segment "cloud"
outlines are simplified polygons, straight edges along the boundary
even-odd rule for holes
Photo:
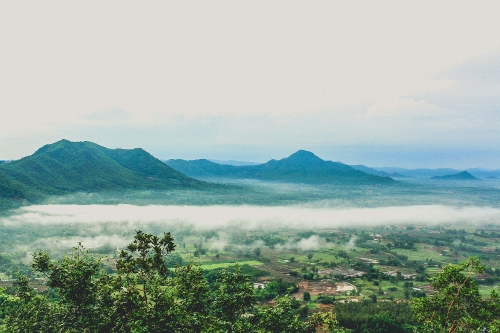
[[[92,237],[86,236],[81,236],[77,237],[75,236],[65,238],[57,237],[52,237],[40,239],[27,247],[32,251],[35,249],[49,249],[53,252],[61,252],[76,246],[80,242],[85,248],[90,249],[101,246],[111,244],[116,247],[117,246],[122,248],[130,243],[130,239],[115,234],[113,235],[101,235]]]
[[[500,208],[470,206],[460,207],[433,205],[396,206],[370,208],[319,208],[300,206],[274,207],[250,206],[155,206],[111,205],[46,205],[26,207],[17,210],[15,214],[0,219],[2,225],[42,224],[67,224],[82,223],[86,224],[101,223],[125,223],[130,230],[142,224],[155,223],[162,223],[166,229],[173,227],[177,228],[192,227],[202,231],[234,227],[250,230],[261,228],[268,230],[277,230],[281,228],[298,229],[296,230],[315,228],[315,229],[354,226],[419,223],[423,224],[464,222],[471,223],[487,223],[500,221]],[[316,240],[310,239],[304,242],[304,246]],[[218,240],[225,240],[222,233]]]
[[[26,262],[30,261],[30,253],[39,249],[48,250],[53,254],[65,253],[79,242],[87,248],[92,248],[107,245],[123,247],[130,243],[131,236],[125,236],[136,230],[152,230],[182,234],[186,231],[216,231],[217,235],[206,240],[204,247],[222,252],[227,245],[242,253],[249,253],[256,248],[261,248],[265,245],[261,239],[248,244],[235,244],[232,234],[234,230],[256,230],[267,233],[282,230],[333,230],[343,227],[367,227],[376,225],[407,224],[417,224],[426,225],[442,223],[466,223],[470,225],[482,223],[498,223],[500,216],[500,208],[468,206],[460,208],[451,206],[435,205],[395,206],[371,208],[339,208],[294,206],[280,207],[240,206],[160,206],[104,205],[45,205],[27,207],[19,209],[9,216],[0,218],[0,224],[10,228],[32,226],[71,226],[77,235],[66,237],[56,236],[39,239],[32,244],[16,245],[15,251],[27,254]],[[316,250],[323,240],[315,234],[307,238],[292,240],[274,245],[276,249],[311,251]],[[354,246],[356,238],[352,237],[344,246],[349,249]],[[115,233],[118,228],[121,234]]]
[[[313,235],[308,238],[302,238],[297,244],[297,246],[300,250],[305,251],[311,251],[316,250],[319,246],[320,240],[319,236]]]

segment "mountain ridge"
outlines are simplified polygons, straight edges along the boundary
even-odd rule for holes
[[[423,168],[409,169],[397,167],[367,167],[363,165],[352,165],[356,168],[360,167],[360,170],[374,174],[380,174],[380,171],[395,177],[428,179],[435,176],[442,176],[454,174],[464,171],[462,168],[462,170],[450,168],[437,168],[433,169],[427,168]],[[500,178],[500,169],[469,168],[465,170],[475,177],[482,179],[491,179]]]
[[[386,184],[395,182],[392,178],[386,177],[382,177],[368,174],[341,163],[323,160],[311,152],[304,150],[299,150],[285,158],[278,160],[273,159],[259,165],[241,166],[223,165],[211,162],[205,159],[188,161],[179,159],[165,161],[168,165],[182,173],[192,177],[221,177],[283,181],[310,183],[324,182],[370,184],[377,183]]]
[[[191,188],[200,188],[207,187],[207,183],[188,177],[171,168],[141,148],[129,149],[109,149],[94,143],[86,141],[80,142],[72,142],[65,139],[54,143],[43,146],[29,156],[0,165],[0,197],[5,202],[11,200],[24,200],[35,202],[49,195],[62,195],[75,192],[89,192],[158,189]]]

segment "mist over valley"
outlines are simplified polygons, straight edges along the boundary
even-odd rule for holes
[[[132,333],[438,333],[500,333],[500,103],[500,1],[389,1],[283,1],[158,1],[150,2],[72,1],[27,1],[2,1],[0,11],[0,333]]]
[[[384,234],[384,230],[414,230],[416,225],[423,232],[437,228],[465,228],[472,230],[498,227],[500,219],[500,181],[493,179],[452,179],[412,177],[400,175],[371,175],[343,164],[321,160],[311,152],[299,151],[288,158],[263,164],[224,165],[204,160],[191,161],[175,160],[166,161],[169,167],[142,150],[110,150],[92,143],[76,143],[62,141],[41,148],[31,156],[4,164],[1,170],[11,182],[3,183],[5,187],[14,184],[9,191],[2,191],[2,198],[16,202],[12,194],[17,190],[27,195],[17,208],[4,209],[0,218],[0,229],[3,235],[0,254],[10,262],[28,266],[33,250],[41,249],[57,256],[63,255],[79,242],[93,252],[112,254],[126,246],[137,229],[156,234],[168,231],[174,236],[183,263],[195,259],[204,265],[245,262],[252,257],[256,265],[263,265],[251,251],[271,251],[272,256],[286,257],[287,253],[302,253],[320,251],[333,251],[338,248],[355,249],[360,238],[359,231]],[[31,197],[29,187],[36,188],[38,197]],[[3,276],[12,278],[13,270],[7,269]],[[71,178],[77,169],[81,174],[73,182]],[[34,172],[43,165],[43,174]],[[204,247],[203,255],[195,249]],[[279,270],[269,272],[282,276]],[[83,168],[74,162],[83,161]],[[332,244],[332,234],[338,240]],[[29,177],[22,176],[29,170]]]

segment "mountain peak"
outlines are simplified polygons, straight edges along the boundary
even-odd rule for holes
[[[34,197],[31,192],[40,196],[66,194],[76,192],[87,192],[135,190],[153,189],[190,188],[205,187],[203,183],[179,173],[151,155],[141,148],[129,149],[109,149],[88,141],[74,142],[67,140],[62,140],[46,145],[37,150],[34,154],[10,163],[2,164],[0,170],[11,181],[19,183],[26,191],[26,197]]]
[[[33,154],[36,155],[49,152],[54,151],[61,149],[77,149],[93,147],[97,147],[104,148],[94,143],[87,141],[76,142],[70,141],[66,139],[63,139],[56,142],[49,144],[47,144],[38,149],[38,150]]]
[[[322,159],[317,156],[313,153],[305,150],[298,150],[298,151],[294,153],[287,158],[286,159],[290,161],[302,163],[309,163],[314,162],[323,161]]]
[[[206,161],[202,164],[200,160],[191,161],[175,160],[171,160],[166,162],[171,166],[180,172],[190,176],[209,176],[251,179],[307,183],[333,183],[356,184],[387,184],[395,181],[388,177],[382,177],[368,174],[341,163],[323,160],[311,152],[304,150],[299,150],[289,156],[278,160],[270,160],[264,164],[240,166],[226,165],[222,165]]]

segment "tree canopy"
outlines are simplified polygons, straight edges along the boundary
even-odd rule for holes
[[[16,296],[1,295],[2,308],[7,310],[5,332],[13,333],[28,332],[145,332],[295,332],[314,333],[319,325],[332,332],[340,332],[333,315],[318,314],[310,317],[308,321],[299,321],[293,311],[291,299],[287,296],[277,299],[275,307],[256,307],[253,287],[247,275],[241,273],[238,267],[232,271],[222,270],[218,273],[215,290],[211,290],[201,268],[191,264],[169,270],[166,264],[166,258],[175,248],[172,236],[168,232],[161,237],[137,231],[133,241],[121,252],[117,265],[117,274],[109,274],[101,270],[99,259],[93,257],[79,243],[69,255],[55,261],[42,251],[34,253],[33,269],[45,275],[49,287],[56,291],[56,297],[40,294],[30,287],[28,277],[18,276]]]
[[[482,273],[486,270],[478,258],[471,257],[466,261],[457,265],[446,265],[442,271],[431,278],[433,288],[437,291],[432,297],[415,299],[413,303],[414,312],[417,319],[424,323],[424,327],[432,332],[447,332],[452,333],[457,332],[500,332],[500,298],[498,293],[493,289],[489,299],[482,300],[477,283],[473,279],[473,274]]]

